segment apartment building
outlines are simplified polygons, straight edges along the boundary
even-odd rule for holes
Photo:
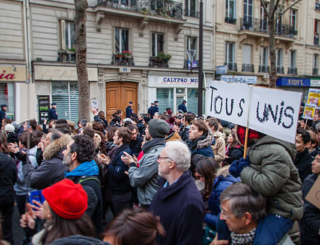
[[[226,81],[241,81],[253,84],[269,85],[269,40],[267,18],[264,8],[259,0],[217,0],[214,7],[216,27],[214,37],[215,56],[216,78]],[[310,87],[319,87],[320,83],[317,81],[319,73],[319,57],[320,7],[319,1],[312,0],[299,2],[278,18],[276,22],[276,34],[275,38],[276,48],[276,62],[278,77],[277,86],[286,90],[303,92],[305,100]],[[296,1],[290,0],[285,0],[285,10],[289,7]],[[268,9],[270,0],[265,2]],[[278,13],[282,10],[279,8]]]
[[[188,103],[188,110],[196,112],[198,95],[197,52],[191,65],[186,51],[199,49],[199,3],[195,0],[89,0],[87,12],[87,57],[90,88],[90,99],[99,101],[99,109],[107,111],[108,116],[118,109],[125,109],[129,101],[133,101],[134,112],[141,113],[146,112],[152,101],[158,100],[161,113],[168,106],[175,110],[184,98]],[[57,102],[58,117],[78,121],[78,88],[77,84],[74,17],[75,13],[73,0],[58,1],[36,0],[0,0],[0,31],[9,35],[0,35],[0,66],[6,66],[6,75],[0,75],[0,95],[3,87],[9,95],[3,101],[9,104],[9,110],[18,121],[33,118],[41,119],[46,117],[46,109],[51,102]],[[213,0],[206,0],[204,6],[204,68],[206,81],[214,80],[214,60],[213,37],[214,29]],[[7,73],[16,75],[20,80],[9,79]]]

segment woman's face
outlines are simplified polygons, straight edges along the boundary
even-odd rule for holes
[[[195,173],[196,180],[200,180],[201,182],[205,183],[205,178],[200,174],[196,172]]]
[[[301,135],[296,135],[295,146],[296,144],[297,152],[303,152],[307,146],[306,143],[305,145],[303,139]]]
[[[50,220],[51,218],[51,212],[49,204],[48,204],[46,200],[43,204],[43,216],[46,220]]]
[[[231,133],[230,133],[228,137],[227,138],[227,143],[232,144],[234,141],[234,139]]]

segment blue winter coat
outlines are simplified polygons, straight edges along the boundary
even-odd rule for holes
[[[53,108],[52,107],[49,111],[48,116],[48,121],[52,120],[55,119],[53,120],[58,120],[58,116],[55,109]]]
[[[126,109],[126,118],[131,118],[132,116],[132,109],[129,105]]]
[[[198,149],[197,149],[191,152],[192,155],[199,154],[200,154],[206,157],[214,157],[214,155],[211,145],[204,148]]]
[[[180,110],[184,112],[185,113],[187,113],[187,108],[183,102],[182,105],[181,103],[178,107],[178,110]]]
[[[240,181],[240,178],[234,178],[232,175],[228,174],[228,173],[229,166],[228,166],[221,169],[222,171],[227,172],[223,175],[220,175],[214,180],[213,187],[211,194],[208,200],[208,206],[209,204],[210,213],[205,214],[205,223],[207,223],[212,229],[216,229],[216,223],[218,216],[220,212],[220,196],[223,191],[229,186],[235,183]],[[226,176],[227,173],[228,175]]]

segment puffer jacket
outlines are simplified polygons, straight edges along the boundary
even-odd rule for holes
[[[213,134],[214,138],[214,144],[211,145],[215,158],[216,162],[220,164],[221,167],[221,164],[225,158],[225,141],[223,137],[222,138],[222,133],[218,131],[217,131]]]
[[[214,157],[214,154],[211,145],[212,142],[214,137],[211,129],[208,129],[208,135],[206,136],[202,136],[196,140],[194,141],[190,141],[188,144],[189,148],[191,152],[192,156],[196,154],[200,154],[205,156],[206,157]]]
[[[268,136],[265,136],[258,140],[249,150],[248,154],[250,162],[250,166],[243,169],[241,173],[241,180],[263,195],[267,197],[267,213],[276,214],[292,220],[298,220],[302,218],[303,214],[302,189],[302,185],[297,168],[293,165],[293,160],[295,156],[295,146],[287,142]]]
[[[132,187],[137,187],[137,192],[139,203],[143,205],[150,205],[155,195],[159,188],[158,183],[158,167],[157,156],[161,154],[165,144],[165,138],[156,138],[144,144],[142,149],[143,153],[143,157],[139,161],[139,168],[133,163],[130,164],[129,173],[129,180]]]
[[[66,148],[67,144],[71,141],[71,137],[68,135],[63,135],[63,136],[55,140],[48,145],[44,151],[43,155],[44,159],[39,167],[35,168],[32,164],[27,164],[23,166],[23,172],[24,176],[28,181],[28,186],[32,188],[43,189],[56,183],[65,178],[63,173],[69,169],[62,163],[63,157],[62,151]]]
[[[223,191],[229,186],[235,183],[240,181],[240,178],[236,178],[229,174],[229,167],[231,166],[226,166],[221,168],[220,168],[217,173],[217,177],[215,179],[213,183],[213,187],[208,201],[210,212],[205,215],[205,223],[207,223],[211,228],[216,230],[216,224],[217,218],[219,218],[218,214],[220,213],[220,196]]]

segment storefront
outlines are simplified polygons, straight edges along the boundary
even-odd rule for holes
[[[159,101],[159,110],[162,114],[168,106],[172,109],[175,114],[178,107],[185,99],[187,102],[187,110],[197,114],[198,98],[198,77],[194,76],[186,76],[170,75],[166,76],[160,75],[149,75],[148,80],[148,98],[149,104],[155,100]]]
[[[311,80],[308,78],[287,77],[286,77],[282,77],[278,78],[276,85],[280,88],[287,91],[299,92],[303,93],[303,97],[302,98],[303,102],[306,102],[307,100],[309,88],[312,87],[320,87],[318,81],[312,83],[312,86],[311,85]]]
[[[221,75],[221,80],[230,83],[242,83],[253,84],[257,84],[258,79],[257,76],[249,76],[231,75]]]

